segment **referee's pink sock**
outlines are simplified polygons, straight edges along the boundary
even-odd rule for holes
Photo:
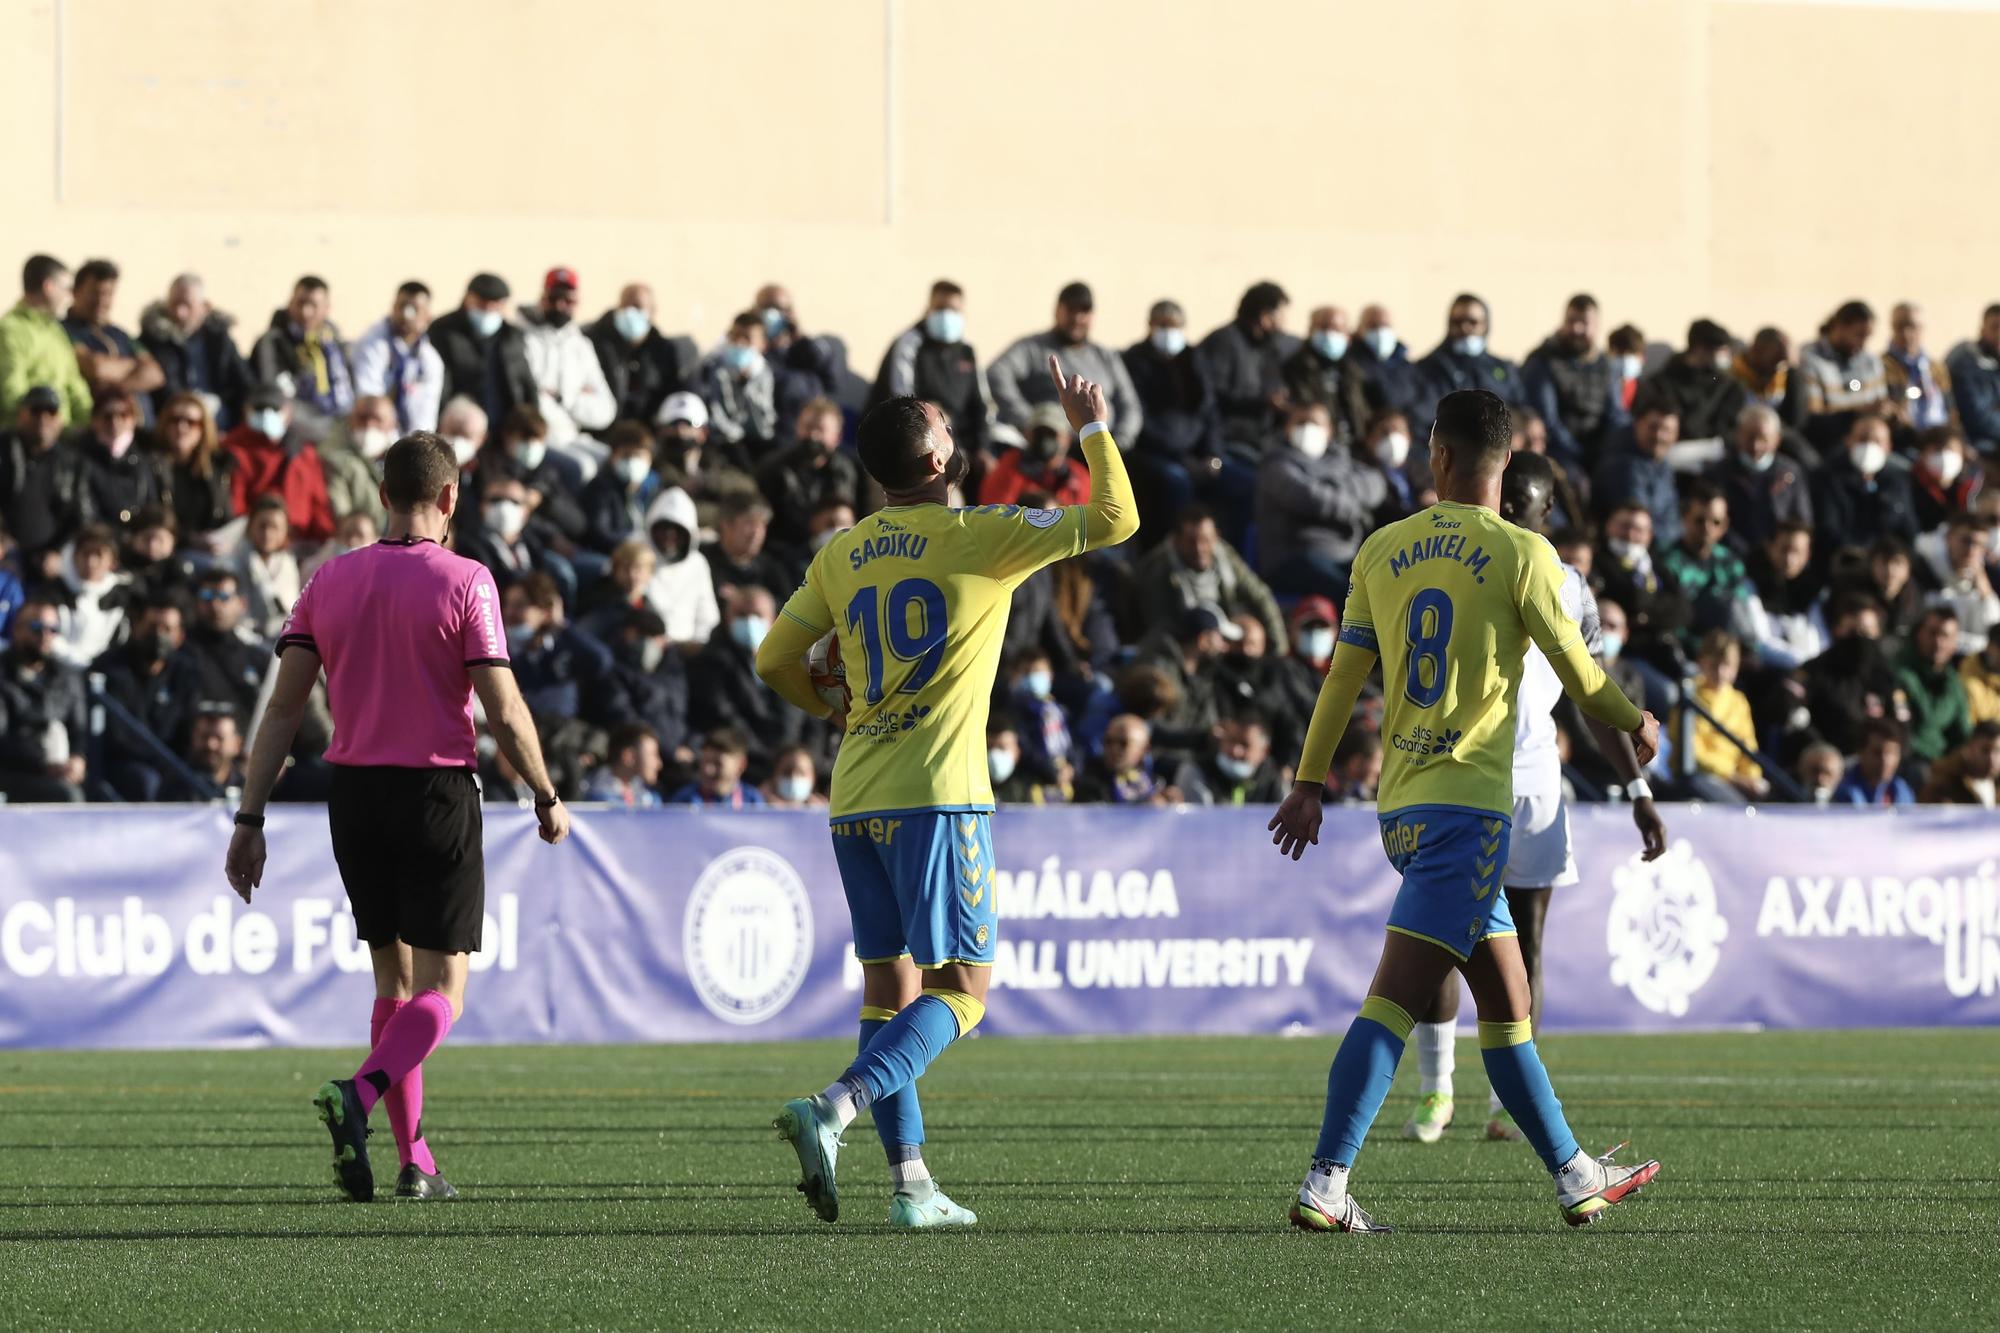
[[[437,1174],[436,1163],[423,1137],[421,1119],[423,1096],[422,1070],[420,1064],[400,1081],[393,1084],[382,1099],[397,1144],[401,1165],[414,1165],[427,1174]],[[406,1001],[390,998],[377,998],[372,1012],[370,1033],[371,1047],[379,1043],[390,1018],[405,1005]]]
[[[381,1036],[353,1079],[365,1115],[397,1084],[408,1078],[443,1041],[452,1024],[451,1004],[442,992],[433,989],[423,992],[400,1006],[384,1023]]]

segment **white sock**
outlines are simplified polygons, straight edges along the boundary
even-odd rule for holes
[[[1421,1094],[1441,1093],[1448,1097],[1453,1094],[1453,1074],[1455,1067],[1456,1018],[1437,1023],[1417,1023],[1414,1029],[1418,1058]]]
[[[1336,1203],[1346,1196],[1349,1168],[1323,1159],[1316,1159],[1305,1181],[1301,1194],[1308,1190],[1322,1200]]]
[[[845,1129],[857,1117],[859,1110],[855,1102],[853,1090],[847,1083],[837,1081],[826,1089],[821,1095],[836,1115],[840,1128]]]
[[[895,1191],[921,1199],[929,1197],[934,1187],[927,1165],[919,1155],[905,1161],[890,1162],[890,1169]]]
[[[1553,1174],[1559,1190],[1565,1193],[1588,1192],[1595,1189],[1601,1184],[1602,1168],[1599,1162],[1580,1147],[1576,1153]]]
[[[1496,1117],[1505,1110],[1504,1105],[1496,1091],[1489,1091],[1489,1117]]]

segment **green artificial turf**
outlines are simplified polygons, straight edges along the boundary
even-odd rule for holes
[[[1460,1043],[1459,1124],[1434,1148],[1397,1140],[1415,1086],[1411,1060],[1357,1169],[1356,1197],[1400,1232],[1390,1237],[1316,1236],[1287,1231],[1284,1213],[1316,1138],[1329,1039],[974,1040],[956,1047],[924,1083],[932,1165],[945,1189],[983,1219],[970,1234],[889,1232],[884,1160],[866,1123],[849,1132],[840,1225],[819,1224],[794,1191],[795,1163],[767,1126],[781,1099],[825,1084],[849,1054],[838,1045],[444,1049],[427,1065],[429,1137],[463,1200],[443,1206],[387,1202],[395,1154],[382,1113],[373,1143],[384,1198],[366,1207],[337,1199],[309,1096],[322,1079],[351,1069],[357,1053],[0,1053],[0,1328],[481,1330],[497,1328],[846,1329],[1253,1329],[2000,1328],[2000,1032],[1968,1031],[1550,1038],[1544,1045],[1559,1093],[1584,1145],[1663,1158],[1661,1181],[1590,1229],[1562,1226],[1547,1178],[1527,1147],[1482,1142],[1485,1086],[1473,1043]]]

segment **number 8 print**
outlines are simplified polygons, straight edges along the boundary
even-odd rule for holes
[[[1430,708],[1438,702],[1445,691],[1447,672],[1446,654],[1453,623],[1453,605],[1448,595],[1440,589],[1428,588],[1417,593],[1409,607],[1407,629],[1409,648],[1406,660],[1406,697],[1420,708]],[[1424,679],[1426,663],[1429,667],[1427,684]]]

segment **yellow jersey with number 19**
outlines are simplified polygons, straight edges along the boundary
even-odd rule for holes
[[[834,538],[814,558],[801,585],[780,615],[817,636],[835,630],[853,701],[830,783],[831,819],[907,810],[991,810],[993,806],[985,733],[1013,590],[1035,570],[1086,550],[1086,507],[1043,509],[998,505],[958,508],[919,504],[881,509]]]
[[[1582,648],[1581,631],[1562,603],[1563,568],[1550,542],[1483,507],[1443,502],[1372,533],[1356,556],[1339,641],[1380,655],[1385,705],[1382,732],[1384,762],[1377,807],[1385,815],[1406,807],[1438,805],[1512,815],[1516,701],[1527,645],[1532,640],[1552,662],[1594,692],[1607,683]],[[1638,711],[1621,696],[1619,716],[1626,729],[1638,725]]]

